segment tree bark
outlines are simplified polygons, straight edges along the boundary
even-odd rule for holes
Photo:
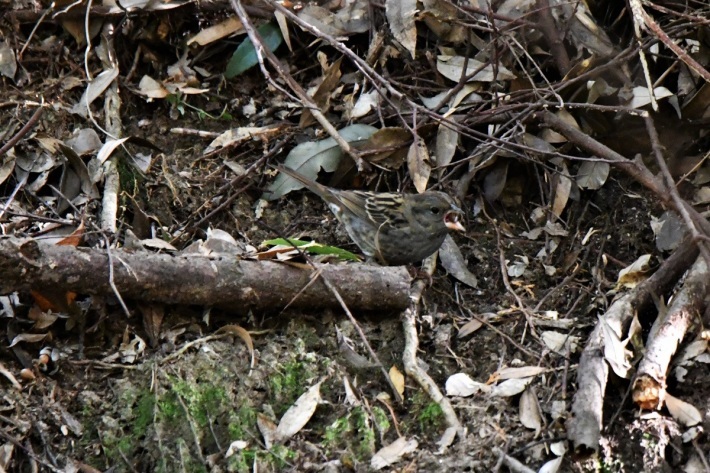
[[[328,278],[339,292],[351,310],[404,310],[408,305],[411,278],[405,267],[382,267],[363,264],[316,264],[320,274],[309,266],[267,261],[240,260],[230,257],[215,259],[197,256],[176,256],[143,251],[133,252],[117,249],[110,250],[110,259],[107,250],[50,245],[34,240],[0,239],[0,294],[33,290],[71,291],[82,294],[103,295],[115,294],[110,284],[109,263],[113,265],[113,281],[122,298],[166,303],[213,306],[237,313],[245,313],[251,310],[281,310],[291,301],[290,307],[302,309],[320,309],[341,307],[338,301],[319,278]]]

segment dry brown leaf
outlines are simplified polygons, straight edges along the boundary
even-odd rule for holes
[[[367,115],[381,103],[381,94],[375,89],[371,90],[373,91],[361,93],[358,97],[356,102],[352,106],[347,108],[345,115],[349,120],[361,118]]]
[[[17,68],[17,62],[15,52],[5,40],[0,43],[0,75],[13,79],[15,75]]]
[[[56,245],[61,246],[68,246],[77,247],[81,243],[84,233],[85,227],[83,220],[78,227],[68,236],[56,243]]]
[[[538,471],[538,473],[556,473],[560,470],[564,457],[559,457],[545,463]]]
[[[442,168],[451,162],[458,146],[460,135],[458,131],[450,127],[448,124],[440,123],[438,127],[436,139],[436,155],[435,155],[437,167]],[[440,174],[444,173],[445,169],[440,169]],[[455,119],[451,116],[450,120],[455,121]]]
[[[334,12],[317,5],[309,4],[302,8],[298,13],[298,17],[305,22],[322,32],[334,36],[345,36],[356,33],[363,33],[369,30],[370,22],[368,4],[362,0],[357,0],[350,2],[345,6]],[[337,2],[330,2],[331,5],[337,5]]]
[[[498,160],[486,174],[484,178],[483,188],[483,192],[486,200],[490,202],[496,201],[501,195],[506,187],[509,161],[507,160]]]
[[[171,92],[166,88],[158,81],[147,75],[144,75],[139,83],[139,92],[143,95],[149,98],[154,99],[162,99],[168,96]]]
[[[385,4],[386,10],[386,15],[390,30],[395,39],[407,50],[410,52],[412,59],[415,59],[417,32],[416,28],[415,17],[417,10],[417,4],[416,0],[386,0]]]
[[[349,379],[344,375],[342,379],[343,380],[343,384],[345,392],[345,404],[351,406],[361,406],[362,403],[355,393],[355,391]]]
[[[264,443],[267,449],[270,449],[276,441],[276,432],[277,426],[272,419],[261,413],[257,413],[257,426],[264,439]]]
[[[515,75],[511,71],[499,64],[494,69],[492,65],[470,58],[466,63],[466,58],[462,56],[438,55],[436,69],[445,77],[452,81],[457,83],[461,80],[463,75],[469,77],[468,82],[478,81],[479,82],[488,82],[510,80],[515,79]],[[462,71],[465,63],[467,67],[465,73]]]
[[[545,128],[540,135],[542,139],[549,143],[566,143],[567,139],[563,136],[549,128]],[[579,130],[579,126],[576,121],[576,120],[566,109],[562,109],[555,113],[555,115],[569,125]]]
[[[187,41],[188,46],[193,43],[198,43],[201,47],[231,35],[245,33],[246,31],[241,21],[236,17],[231,17],[212,26],[206,28],[202,30]]]
[[[8,347],[12,347],[18,344],[23,342],[34,343],[42,341],[49,335],[47,334],[37,334],[23,333],[25,334],[20,334],[14,337],[12,341]]]
[[[666,406],[673,417],[675,419],[686,427],[690,427],[699,424],[703,419],[702,413],[695,407],[691,404],[674,397],[666,392],[664,399]]]
[[[276,11],[275,10],[274,15],[280,30],[283,38],[289,50],[289,51],[293,52],[293,49],[291,41],[290,32],[288,26],[288,22],[285,16],[282,12]]]
[[[491,394],[492,396],[503,397],[512,397],[524,391],[534,378],[528,378],[510,379],[492,387]]]
[[[466,27],[458,19],[458,9],[453,3],[436,0],[424,0],[422,3],[424,8],[420,15],[420,19],[425,22],[428,28],[444,41],[452,43],[460,43],[464,41],[468,38],[468,32]]]
[[[322,113],[326,113],[330,107],[330,95],[339,83],[342,75],[340,69],[343,57],[341,56],[327,68],[324,72],[322,81],[315,92],[312,98]],[[299,122],[299,128],[305,128],[317,122],[308,108],[304,109]]]
[[[538,375],[548,371],[548,369],[543,367],[535,366],[526,366],[522,367],[513,367],[503,368],[499,370],[494,374],[497,380],[501,380],[521,378],[525,378]]]
[[[146,344],[142,338],[135,334],[133,334],[133,338],[129,338],[128,326],[127,325],[123,341],[119,347],[118,355],[119,355],[122,362],[127,363],[132,363],[136,362],[137,358],[145,352]]]
[[[103,93],[113,82],[118,77],[119,71],[117,67],[113,67],[102,72],[93,79],[88,85],[84,93],[78,102],[74,106],[71,111],[85,118],[88,118],[88,107],[93,101],[103,94]],[[82,34],[83,32],[83,21],[82,23]]]
[[[153,348],[157,347],[159,342],[163,318],[164,318],[164,306],[161,304],[139,304],[138,306],[141,311],[143,320],[143,325],[149,340],[149,344]]]
[[[541,333],[541,339],[547,348],[561,355],[566,355],[566,344],[570,342],[570,351],[575,352],[577,348],[579,340],[579,337],[573,336],[555,331],[545,331]]]
[[[477,319],[473,319],[466,323],[461,327],[459,329],[458,338],[462,338],[467,336],[475,332],[480,329],[483,325],[483,323]]]
[[[220,328],[217,332],[220,333],[227,333],[238,336],[246,344],[250,354],[251,360],[250,365],[250,369],[253,369],[255,365],[255,353],[252,339],[250,333],[245,329],[240,326],[236,325],[227,325]]]
[[[555,174],[556,181],[554,197],[552,208],[552,212],[558,217],[560,217],[569,199],[572,186],[572,180],[568,177],[569,173],[566,162],[562,161],[559,165],[560,169],[559,173]]]
[[[317,407],[321,400],[320,387],[323,381],[320,381],[309,389],[297,399],[295,403],[284,413],[276,429],[276,440],[280,442],[287,440],[297,433],[304,427],[314,414]]]
[[[58,314],[54,313],[51,311],[43,311],[40,309],[38,304],[33,304],[28,313],[28,318],[34,321],[33,330],[37,331],[45,329],[52,325],[58,318]]]
[[[391,380],[393,385],[399,394],[403,397],[405,386],[405,380],[404,376],[398,369],[394,364],[389,371],[389,376]]]
[[[418,446],[418,442],[414,439],[408,439],[405,437],[401,437],[379,450],[372,458],[370,463],[372,468],[376,470],[380,470],[401,460],[403,456],[416,450]]]
[[[18,382],[14,375],[0,362],[0,374],[6,377],[10,382],[16,389],[20,390],[22,389],[22,385]]]
[[[534,389],[528,387],[521,395],[519,403],[519,415],[522,425],[529,429],[539,432],[542,427],[542,415]]]
[[[619,274],[616,285],[617,290],[623,287],[632,288],[649,277],[650,267],[649,263],[651,258],[651,254],[644,254],[637,258],[637,260],[633,263],[620,271]]]
[[[463,254],[458,246],[451,236],[447,235],[442,245],[439,250],[439,255],[443,268],[452,276],[461,282],[471,287],[477,287],[477,279],[474,274],[469,271],[464,260]]]
[[[67,16],[62,16],[60,22],[63,28],[72,35],[78,46],[80,48],[87,44],[86,37],[86,26],[84,20],[80,18],[71,18]],[[88,26],[90,39],[94,39],[100,31],[105,21],[101,18],[91,16]]]
[[[601,188],[605,183],[608,177],[610,170],[610,164],[602,161],[584,161],[580,166],[577,173],[576,180],[578,186],[583,189],[587,189],[596,190]]]
[[[255,139],[259,139],[268,140],[273,137],[282,134],[284,127],[280,126],[269,125],[261,127],[241,127],[229,129],[222,133],[210,143],[203,153],[208,154],[225,147],[233,147],[245,142],[251,141]]]
[[[622,378],[627,378],[630,376],[632,352],[625,348],[627,343],[621,340],[615,330],[609,325],[604,317],[599,317],[599,323],[601,326],[604,342],[604,357],[617,375]]]
[[[410,146],[407,158],[409,173],[412,179],[414,185],[418,192],[422,193],[426,191],[427,184],[431,173],[431,168],[428,151],[426,145],[422,139],[418,138]]]
[[[373,133],[360,149],[360,151],[367,154],[368,161],[390,169],[399,169],[406,160],[407,150],[412,141],[412,136],[409,131],[401,127],[385,127]],[[372,155],[367,152],[374,152]]]
[[[31,289],[30,293],[39,309],[44,312],[50,312],[48,311],[63,313],[67,313],[72,305],[76,295],[74,292],[64,293],[49,289],[44,289],[42,293],[32,290]]]

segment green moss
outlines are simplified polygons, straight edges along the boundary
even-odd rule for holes
[[[140,436],[145,435],[149,425],[153,423],[155,412],[155,397],[152,392],[143,391],[140,396],[135,410],[136,414],[135,420],[133,424],[133,433]]]
[[[87,402],[81,405],[80,414],[85,433],[79,440],[80,451],[89,451],[94,449],[96,442],[101,413],[96,410],[96,408],[89,403]],[[92,466],[100,470],[104,466],[100,464],[100,459],[92,456],[86,456],[85,461]]]
[[[100,439],[104,451],[107,457],[113,461],[122,461],[122,457],[132,458],[135,452],[145,439],[150,436],[150,430],[153,423],[155,404],[155,397],[153,393],[147,390],[135,390],[131,384],[118,394],[121,404],[119,410],[122,416],[120,421],[108,417],[102,418],[102,422],[94,426]]]
[[[169,392],[163,394],[157,402],[162,419],[170,422],[179,420],[183,414],[183,410],[177,398],[177,393],[173,392]]]
[[[232,402],[224,384],[218,382],[221,376],[223,380],[230,379],[218,370],[201,370],[197,363],[193,380],[164,374],[157,390],[137,389],[130,383],[121,384],[117,391],[119,420],[107,417],[97,429],[106,456],[114,462],[122,463],[122,457],[134,458],[141,453],[147,442],[151,443],[146,460],[152,457],[156,463],[152,466],[155,471],[171,471],[170,465],[177,460],[189,471],[205,471],[199,463],[185,467],[194,455],[194,441],[189,431],[193,429],[203,448],[213,449],[212,441],[215,431],[214,420],[221,416],[228,421],[216,435],[227,435],[227,425],[230,432],[242,434],[242,440],[248,432],[254,432],[256,414],[249,405],[242,406],[235,416],[229,410]],[[157,441],[159,435],[162,442],[159,446]],[[146,384],[136,382],[140,387]]]
[[[136,445],[135,439],[130,435],[121,435],[121,432],[115,431],[108,432],[105,432],[101,437],[103,450],[107,458],[112,462],[123,462],[123,458],[130,458],[133,456]]]
[[[355,423],[355,428],[359,439],[356,452],[361,458],[369,458],[375,451],[375,446],[376,439],[375,432],[370,421],[369,415],[363,408],[359,408],[353,411],[353,415]]]
[[[422,391],[416,391],[410,398],[409,415],[414,418],[417,422],[403,422],[401,425],[405,435],[435,436],[445,428],[445,420],[443,412],[438,404],[432,401],[430,397]]]
[[[349,415],[337,419],[329,426],[326,429],[323,440],[327,451],[332,451],[339,447],[346,435],[351,431]]]
[[[262,466],[270,465],[269,471],[274,470],[278,471],[285,469],[292,465],[297,458],[297,452],[282,445],[274,445],[271,450],[255,450],[248,448],[238,451],[227,460],[227,470],[231,472],[246,473],[253,471],[255,461],[260,462]]]
[[[375,426],[379,432],[381,437],[383,437],[391,427],[391,424],[387,412],[380,407],[376,406],[371,409],[374,420]]]
[[[253,431],[256,425],[257,412],[251,405],[244,403],[236,411],[232,411],[229,415],[228,429],[229,435],[231,440],[246,440]]]
[[[282,445],[276,445],[271,448],[270,452],[274,466],[278,469],[282,469],[290,465],[295,460],[298,453]]]
[[[123,454],[130,457],[133,453],[134,445],[133,439],[129,437],[122,437],[119,441],[118,439],[117,447]]]
[[[280,415],[304,392],[307,372],[304,363],[297,361],[293,361],[285,364],[280,369],[269,381],[272,397],[275,403],[274,410]]]
[[[190,415],[197,423],[201,427],[206,427],[213,416],[220,410],[221,406],[230,402],[226,392],[223,387],[206,383],[202,384],[193,383],[183,380],[175,380],[171,385],[172,391],[181,398]],[[182,405],[170,410],[170,415],[173,416],[183,409]]]
[[[179,371],[163,369],[153,390],[146,389],[150,384],[149,372],[143,372],[140,378],[124,381],[115,386],[115,417],[100,415],[87,408],[85,413],[96,418],[96,431],[104,450],[103,463],[96,468],[105,468],[106,464],[124,464],[126,457],[156,472],[171,472],[179,464],[181,471],[205,471],[204,466],[197,460],[195,441],[199,442],[203,455],[218,453],[218,444],[225,447],[235,440],[244,440],[250,444],[245,449],[235,452],[227,461],[227,470],[235,472],[251,472],[256,464],[271,472],[289,469],[298,462],[298,452],[283,446],[275,446],[268,450],[261,448],[255,438],[260,438],[256,418],[261,409],[254,406],[257,398],[240,396],[235,388],[233,370],[215,364],[210,360],[196,357],[190,368]],[[309,361],[306,356],[280,365],[280,369],[266,381],[270,397],[262,402],[273,407],[278,419],[302,395],[312,382],[309,378],[320,358]],[[357,441],[366,446],[375,443],[367,418],[353,419],[353,426],[358,425]],[[335,436],[331,439],[334,444],[338,441]],[[88,441],[86,445],[91,448],[92,442]],[[95,435],[92,444],[97,445]]]
[[[368,412],[363,407],[357,407],[352,410],[346,415],[335,420],[326,430],[323,438],[323,442],[327,455],[340,450],[347,450],[355,459],[362,460],[370,458],[374,452],[376,447],[376,433],[372,425],[372,421]],[[374,415],[379,418],[379,413]],[[375,423],[379,422],[375,419]]]
[[[251,449],[245,449],[237,452],[228,459],[227,464],[227,471],[231,472],[246,473],[251,473],[255,458],[257,457],[257,453]]]
[[[418,416],[419,425],[422,433],[430,431],[439,431],[444,425],[444,418],[443,411],[437,402],[429,402],[421,411]]]

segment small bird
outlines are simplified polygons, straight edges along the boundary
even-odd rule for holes
[[[322,198],[345,228],[348,234],[369,260],[385,265],[404,265],[418,262],[429,256],[439,249],[450,230],[465,232],[464,228],[460,221],[463,212],[449,195],[436,191],[429,191],[419,194],[410,194],[343,190],[334,189],[313,181],[291,169],[280,166],[277,169],[303,184],[307,188]]]

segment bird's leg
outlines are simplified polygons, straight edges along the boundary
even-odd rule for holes
[[[427,281],[427,287],[431,287],[433,284],[433,278],[431,274],[424,270],[420,267],[416,267],[416,266],[412,264],[406,266],[409,273],[413,280],[419,279]]]

